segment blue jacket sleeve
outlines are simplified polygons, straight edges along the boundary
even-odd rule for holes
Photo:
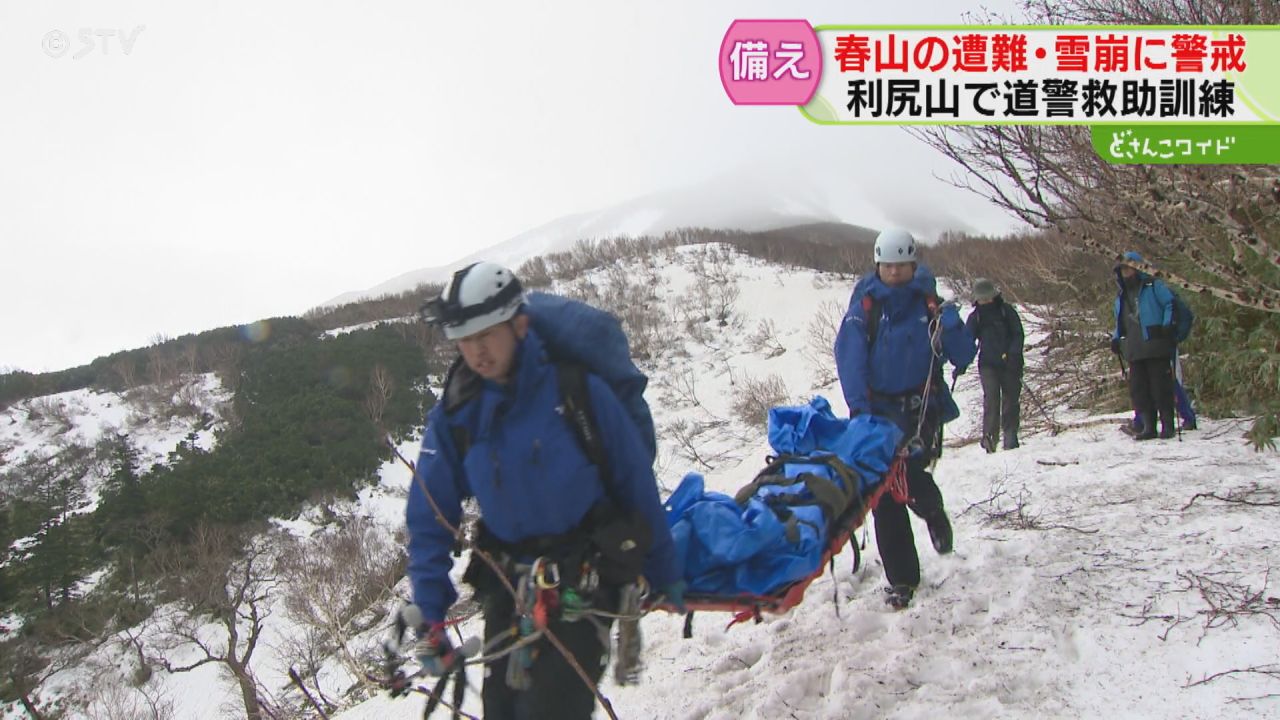
[[[1112,338],[1117,340],[1122,337],[1121,330],[1121,322],[1122,300],[1120,296],[1118,295],[1113,304],[1113,309],[1115,321],[1115,326],[1113,332]]]
[[[966,324],[960,320],[959,312],[956,304],[945,304],[940,310],[940,319],[942,326],[942,344],[944,353],[955,368],[962,371],[967,368],[974,358],[977,352],[976,341]]]
[[[674,544],[657,486],[650,459],[634,424],[608,385],[597,376],[588,375],[588,385],[593,413],[603,446],[609,459],[613,487],[608,493],[627,505],[627,509],[641,513],[650,523],[653,539],[643,574],[654,589],[664,588],[682,577],[683,571],[675,557]]]
[[[851,416],[860,413],[869,413],[871,409],[868,396],[869,379],[867,369],[867,355],[868,347],[866,323],[861,310],[861,304],[851,299],[850,306],[839,327],[833,349],[839,380]]]
[[[1172,291],[1162,282],[1157,280],[1153,285],[1155,297],[1161,309],[1161,316],[1160,325],[1169,326],[1173,324],[1173,298]]]
[[[448,439],[443,415],[434,412],[429,415],[427,427],[417,464],[417,472],[409,491],[406,509],[406,522],[408,533],[408,558],[407,573],[411,581],[414,600],[421,610],[426,621],[432,623],[443,621],[448,609],[458,597],[449,575],[453,562],[450,554],[455,538],[439,521],[423,490],[424,485],[443,516],[456,529],[461,518],[460,461],[452,444]]]

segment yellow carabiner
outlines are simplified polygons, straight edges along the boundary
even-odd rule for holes
[[[546,590],[554,589],[558,587],[560,583],[560,576],[558,567],[555,563],[549,562],[543,557],[539,557],[535,561],[531,571],[536,585],[539,589]]]

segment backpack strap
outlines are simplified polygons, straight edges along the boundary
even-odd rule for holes
[[[582,366],[558,361],[555,365],[561,399],[562,414],[574,431],[574,435],[587,458],[597,469],[606,493],[615,506],[623,507],[616,493],[606,451],[591,407],[586,370]],[[468,368],[462,358],[457,357],[446,375],[441,402],[447,415],[454,413],[477,395],[481,387],[481,379]],[[449,423],[449,432],[459,458],[464,457],[471,446],[469,431],[464,425]]]
[[[867,331],[868,343],[867,351],[869,356],[877,338],[882,311],[882,302],[868,294],[863,295],[861,302]],[[926,308],[930,322],[938,316],[940,305],[938,296],[929,293],[925,298]]]
[[[878,335],[878,331],[881,314],[881,303],[874,298],[869,294],[864,294],[862,298],[862,306],[867,334],[867,355],[870,356],[873,347]]]
[[[452,363],[447,371],[441,400],[447,417],[455,412],[476,396],[482,387],[482,380],[465,363],[459,355]],[[457,424],[447,423],[458,457],[465,457],[470,445],[470,436],[466,427]]]
[[[1014,324],[1014,311],[1008,302],[1002,302],[1001,308],[1002,316],[1006,331],[1010,339],[1016,335]]]
[[[617,496],[608,459],[590,401],[587,371],[580,365],[569,363],[557,363],[555,367],[560,391],[564,416],[572,428],[588,460],[596,467],[606,493],[617,508],[624,507]]]

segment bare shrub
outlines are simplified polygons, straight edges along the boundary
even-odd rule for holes
[[[410,290],[399,293],[387,294],[341,305],[314,308],[304,313],[303,317],[319,330],[330,330],[380,320],[415,317],[426,298],[437,297],[443,288],[443,283],[423,283]]]
[[[242,705],[240,709],[249,720],[262,720],[275,714],[270,696],[265,692],[252,668],[252,658],[259,645],[279,582],[270,559],[271,544],[264,535],[246,536],[223,527],[201,525],[194,530],[191,542],[186,545],[161,548],[153,557],[156,574],[165,579],[165,591],[174,600],[172,610],[156,618],[158,633],[157,654],[148,656],[148,661],[172,673],[188,672],[206,664],[216,664],[236,683]],[[178,648],[199,650],[188,655],[190,662],[176,666],[169,659]],[[218,625],[217,630],[209,629],[210,623]]]
[[[546,288],[552,285],[553,280],[546,261],[543,256],[538,256],[525,261],[518,269],[516,274],[525,288],[533,289]]]
[[[725,421],[719,420],[700,422],[680,418],[666,426],[664,436],[672,438],[676,446],[677,455],[697,464],[706,470],[714,470],[716,465],[731,454],[727,451],[716,451],[710,447],[715,438],[714,434],[708,435],[714,430],[723,428]]]
[[[758,322],[756,329],[747,339],[748,344],[764,353],[766,358],[774,358],[786,352],[786,348],[782,344],[778,338],[776,324],[770,319],[766,318]]]
[[[112,363],[112,369],[120,379],[121,385],[124,389],[132,388],[138,384],[138,375],[136,361],[134,357],[129,354],[123,354]]]
[[[659,377],[658,383],[660,388],[665,391],[664,400],[670,404],[697,408],[709,415],[714,416],[697,395],[697,375],[693,368],[686,367],[677,372],[671,372]]]
[[[171,339],[164,335],[158,334],[152,338],[152,344],[147,350],[147,378],[150,383],[156,385],[165,385],[176,379],[179,373],[179,359],[171,348]]]
[[[844,311],[839,303],[829,300],[821,303],[807,327],[804,346],[800,352],[808,363],[813,375],[812,389],[826,387],[837,380],[834,356],[834,346],[836,334],[843,319]]]
[[[730,324],[735,313],[735,304],[740,296],[739,277],[735,264],[735,253],[730,247],[723,245],[711,245],[690,254],[691,264],[689,268],[695,277],[693,297],[697,300],[705,316],[716,321],[721,328]]]
[[[153,687],[148,684],[132,687],[117,677],[96,677],[88,704],[83,710],[83,717],[87,720],[173,720],[176,710],[174,701],[158,687]]]
[[[312,679],[326,657],[335,657],[353,681],[365,684],[363,662],[353,651],[355,638],[381,622],[383,614],[381,609],[404,570],[402,555],[389,529],[372,520],[346,512],[337,514],[334,528],[311,538],[285,538],[275,567],[282,582],[283,607],[290,620],[305,631],[294,636],[290,655],[303,661],[303,676]],[[319,681],[315,680],[316,690],[324,695]]]
[[[238,379],[241,359],[245,350],[241,344],[229,341],[224,341],[206,347],[204,351],[207,363],[219,378],[223,386],[234,391],[238,386]]]
[[[62,435],[71,430],[75,425],[70,408],[65,401],[48,397],[42,397],[31,400],[26,407],[28,421],[33,423],[42,430],[51,430],[54,435]]]
[[[366,414],[375,425],[380,423],[388,403],[393,393],[393,378],[385,366],[376,362],[370,372],[370,379],[363,405]]]
[[[736,395],[732,404],[732,411],[735,418],[746,425],[755,426],[767,421],[768,410],[776,406],[785,404],[789,398],[785,382],[778,374],[771,374],[766,377],[758,379],[747,375],[734,386]]]

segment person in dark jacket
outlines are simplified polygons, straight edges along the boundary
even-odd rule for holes
[[[1018,435],[1020,424],[1020,396],[1022,384],[1024,331],[1018,314],[1011,304],[1006,303],[992,281],[980,277],[974,282],[973,293],[975,308],[967,318],[966,325],[979,344],[978,366],[984,398],[981,446],[989,453],[995,452],[1003,431],[1003,449],[1008,450],[1019,447]]]
[[[905,230],[889,229],[879,233],[873,250],[877,269],[857,282],[834,344],[834,354],[841,385],[851,416],[867,411],[891,420],[903,430],[912,450],[906,470],[911,510],[926,522],[935,551],[944,554],[953,550],[953,535],[941,493],[928,469],[940,449],[938,443],[941,426],[960,415],[943,379],[943,362],[948,360],[961,371],[972,362],[977,349],[954,304],[937,304],[936,281],[926,267],[917,265],[917,249],[913,236]],[[874,510],[876,541],[889,586],[886,602],[899,610],[908,606],[920,581],[920,567],[907,507],[885,493]]]
[[[1114,305],[1115,323],[1110,349],[1129,363],[1129,387],[1132,405],[1144,422],[1144,427],[1134,435],[1135,440],[1143,441],[1156,438],[1169,439],[1176,434],[1174,415],[1174,385],[1172,360],[1175,343],[1172,293],[1162,281],[1138,270],[1133,264],[1144,262],[1137,252],[1126,252],[1114,268],[1118,291]],[[1161,428],[1157,436],[1156,423],[1158,416]]]
[[[634,423],[606,383],[591,373],[586,376],[590,408],[609,465],[606,470],[593,465],[564,409],[559,377],[526,313],[522,288],[510,270],[483,261],[456,272],[432,311],[447,338],[456,342],[461,358],[446,380],[443,396],[427,415],[425,435],[406,507],[409,561],[407,571],[422,619],[415,653],[428,673],[446,673],[458,659],[442,627],[448,610],[458,597],[450,576],[455,537],[436,515],[455,528],[462,522],[462,500],[474,497],[481,514],[478,546],[500,562],[509,582],[517,588],[558,575],[559,608],[569,602],[565,589],[577,589],[573,602],[591,601],[602,610],[615,610],[618,587],[607,587],[601,568],[598,585],[587,580],[598,576],[580,560],[593,557],[587,548],[603,526],[640,517],[651,540],[642,572],[651,587],[665,590],[668,600],[679,607],[684,587],[648,454]],[[508,655],[488,665],[482,692],[485,718],[590,718],[595,697],[549,640],[542,638],[520,654]],[[608,640],[609,620],[557,614],[553,609],[548,626],[595,682],[601,677]],[[483,607],[486,641],[518,628],[515,601],[504,584],[474,554],[466,575]]]

